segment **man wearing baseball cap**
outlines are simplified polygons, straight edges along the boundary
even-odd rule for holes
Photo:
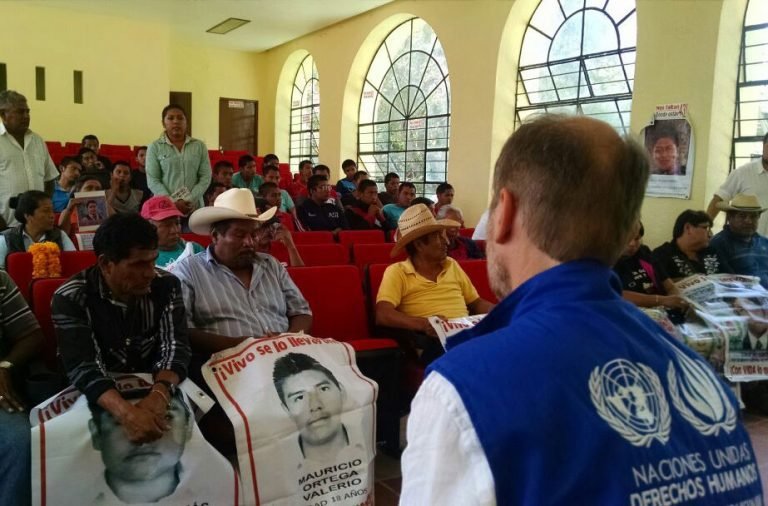
[[[158,236],[158,257],[156,261],[156,267],[166,268],[178,259],[181,254],[189,247],[192,253],[199,253],[204,249],[200,244],[191,241],[188,243],[180,237],[181,229],[180,219],[183,215],[176,207],[170,197],[157,195],[147,200],[141,208],[141,216],[147,220],[156,228]]]
[[[447,256],[448,241],[445,230],[450,227],[459,227],[460,223],[450,220],[437,220],[424,203],[406,208],[398,221],[398,229],[395,235],[396,243],[391,253],[393,257],[405,249],[408,255],[408,259],[389,266],[385,272],[376,300],[375,315],[377,325],[405,331],[402,335],[401,344],[422,350],[420,359],[425,365],[442,354],[442,347],[428,319],[429,315],[447,318],[456,318],[473,314],[485,314],[493,308],[493,304],[481,298],[467,276],[457,262]]]

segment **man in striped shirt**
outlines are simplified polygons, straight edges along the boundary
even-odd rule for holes
[[[308,304],[282,265],[272,256],[257,252],[257,248],[263,234],[270,232],[267,226],[262,227],[275,213],[274,207],[259,215],[250,190],[233,188],[220,195],[213,206],[196,210],[189,219],[192,232],[203,235],[212,234],[212,243],[206,251],[182,260],[175,266],[174,273],[180,279],[190,328],[190,340],[194,351],[205,359],[212,353],[234,346],[249,337],[259,337],[286,332],[310,331],[312,321],[311,311]]]
[[[21,382],[24,378],[27,363],[36,358],[40,350],[43,338],[39,325],[13,281],[5,271],[0,270],[0,477],[0,504],[30,504],[30,465],[31,467],[29,415],[22,395]]]
[[[155,269],[158,238],[155,228],[137,214],[116,214],[103,223],[92,240],[98,263],[74,276],[57,290],[52,300],[52,317],[57,336],[60,355],[70,381],[87,397],[89,402],[98,405],[111,414],[123,428],[129,440],[135,443],[145,443],[159,439],[167,428],[166,414],[177,385],[186,377],[190,353],[186,320],[179,280],[165,271]],[[154,385],[146,397],[134,404],[123,398],[110,374],[120,372],[153,373]]]

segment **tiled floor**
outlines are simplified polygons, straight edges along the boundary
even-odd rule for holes
[[[397,505],[401,488],[400,460],[393,458],[378,452],[375,463],[375,473],[376,477],[375,490],[376,506],[393,506]],[[761,475],[765,496],[768,497],[768,417],[745,413],[744,420],[747,428],[751,436]],[[406,417],[402,421],[403,435],[400,440],[405,442],[405,425]]]

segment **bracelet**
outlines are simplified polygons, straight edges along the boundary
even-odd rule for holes
[[[160,395],[162,397],[165,402],[167,406],[170,406],[170,400],[164,393],[157,389],[153,388],[152,388],[150,392],[151,393],[156,393]]]

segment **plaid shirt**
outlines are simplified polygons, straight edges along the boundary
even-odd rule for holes
[[[52,300],[52,317],[58,340],[59,352],[69,379],[93,403],[106,391],[116,386],[109,374],[115,372],[157,372],[163,370],[172,370],[183,380],[186,376],[190,353],[186,319],[179,279],[166,272],[158,269],[149,294],[136,298],[128,304],[114,300],[97,265],[75,275],[57,290]]]

